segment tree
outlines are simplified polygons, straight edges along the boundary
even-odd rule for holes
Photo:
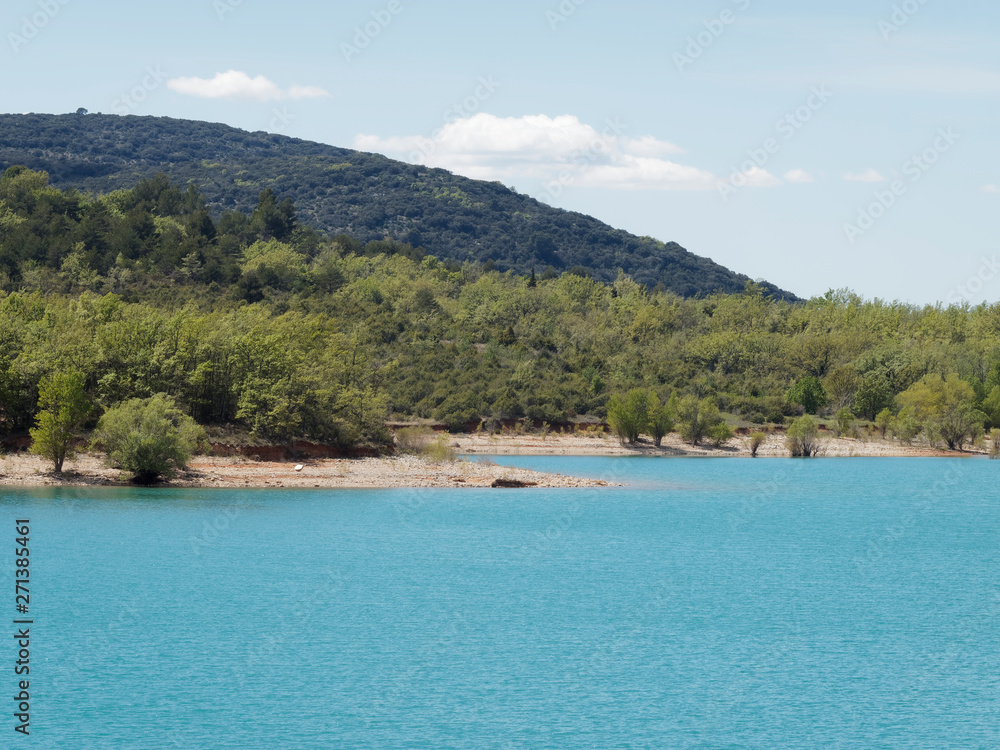
[[[672,398],[667,404],[661,404],[658,397],[652,391],[649,396],[649,429],[656,448],[661,446],[663,437],[673,431],[674,427],[675,416],[670,403],[675,403]]]
[[[939,435],[951,449],[961,450],[965,442],[981,435],[987,415],[975,408],[975,393],[972,387],[955,373],[943,377],[939,375],[927,375],[897,397],[901,406],[912,408],[916,417],[930,435]]]
[[[853,411],[857,415],[872,419],[882,410],[892,405],[894,392],[885,374],[877,370],[866,374],[861,378],[854,396]]]
[[[717,406],[713,399],[707,398],[700,400],[693,396],[688,396],[680,400],[678,405],[677,418],[680,425],[680,434],[683,440],[697,446],[722,419]]]
[[[856,420],[855,416],[848,408],[841,408],[835,416],[838,434],[841,436],[849,435],[852,431]]]
[[[858,374],[854,367],[844,366],[836,369],[827,377],[825,389],[828,394],[834,409],[838,410],[842,408],[852,406],[860,381]]]
[[[767,433],[757,431],[750,436],[750,441],[749,445],[750,449],[751,457],[755,458],[758,457],[758,453],[761,446],[765,444],[767,440]]]
[[[30,431],[32,439],[32,452],[52,460],[55,473],[62,473],[64,461],[73,456],[73,441],[79,436],[81,427],[91,412],[91,403],[85,391],[85,376],[75,369],[43,378],[39,386],[39,413],[36,420],[36,427]]]
[[[733,437],[734,433],[731,427],[724,421],[720,421],[709,429],[708,436],[712,440],[713,447],[720,448]]]
[[[178,470],[185,468],[200,442],[204,440],[204,431],[188,416],[181,411],[170,396],[160,393],[146,399],[131,399],[107,411],[99,420],[93,444],[103,448],[111,465],[128,473],[137,484],[151,484],[161,476],[170,477]]]
[[[828,396],[820,380],[814,376],[807,376],[799,379],[786,395],[789,403],[802,405],[808,414],[815,414],[828,402]]]
[[[608,423],[623,444],[634,445],[637,441],[641,433],[647,429],[649,422],[649,409],[650,403],[649,394],[644,389],[632,389],[626,395],[614,394],[608,402]]]
[[[892,410],[887,408],[882,410],[876,417],[875,424],[880,431],[883,438],[887,437],[887,433],[892,424],[894,417]]]
[[[819,454],[820,447],[818,423],[811,417],[806,415],[796,420],[787,431],[786,444],[792,456],[809,458]]]

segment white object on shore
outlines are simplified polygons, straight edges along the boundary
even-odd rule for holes
[[[304,468],[304,466],[300,464],[295,466],[295,471],[297,472],[301,472]]]

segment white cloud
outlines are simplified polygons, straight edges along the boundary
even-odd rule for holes
[[[794,183],[810,183],[814,181],[813,177],[807,172],[801,169],[794,169],[784,173],[784,179],[789,182]]]
[[[981,192],[992,194],[1000,194],[1000,187],[994,184],[990,184],[982,187]]]
[[[224,73],[217,73],[214,78],[182,77],[169,80],[166,85],[172,90],[182,94],[211,99],[254,99],[262,101],[327,97],[329,92],[317,87],[296,85],[285,91],[268,79],[261,75],[251,78],[246,72],[230,70]]]
[[[882,176],[879,172],[874,169],[870,169],[866,171],[858,173],[848,173],[844,175],[844,180],[858,182],[871,183],[884,182],[886,178]]]
[[[680,164],[663,157],[684,152],[678,145],[651,136],[627,137],[624,126],[610,120],[599,130],[571,115],[564,115],[553,118],[543,115],[502,118],[483,112],[470,117],[451,121],[432,136],[400,136],[384,138],[360,133],[353,144],[359,150],[381,152],[414,163],[443,168],[472,178],[504,181],[535,180],[547,185],[596,187],[615,189],[708,190],[715,187],[717,180],[709,171]]]

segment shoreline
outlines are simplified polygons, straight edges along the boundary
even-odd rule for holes
[[[408,455],[376,458],[303,459],[301,464],[294,461],[269,461],[238,457],[195,456],[187,470],[156,486],[164,488],[258,488],[388,489],[525,487],[540,488],[587,488],[621,486],[601,480],[502,466],[487,458],[491,456],[531,456],[725,458],[750,458],[749,437],[736,437],[723,447],[693,446],[681,442],[676,433],[666,437],[659,449],[646,441],[635,446],[623,446],[609,434],[490,435],[480,434],[448,435],[449,446],[466,458],[454,461],[433,462],[425,458]],[[23,452],[0,457],[0,487],[131,487],[118,470],[107,468],[99,454],[83,453],[67,462],[63,475],[51,473],[47,460]],[[878,457],[887,458],[972,458],[985,456],[984,451],[944,451],[922,446],[906,446],[879,439],[868,440],[825,437],[820,458]],[[758,451],[758,458],[789,458],[782,434],[771,435]]]
[[[290,489],[408,489],[431,488],[586,488],[618,486],[605,481],[503,466],[484,460],[460,460],[437,463],[413,456],[345,459],[315,459],[296,462],[255,461],[250,459],[196,456],[187,468],[168,481],[153,486],[158,488]],[[50,487],[135,487],[131,483],[121,480],[119,471],[105,466],[99,454],[81,454],[67,462],[62,476],[51,473],[51,462],[36,456],[21,453],[0,457],[0,487],[25,488]]]
[[[675,432],[663,438],[661,447],[654,446],[651,441],[645,440],[634,446],[624,446],[610,433],[577,433],[573,434],[553,433],[546,436],[535,434],[513,435],[476,434],[448,435],[448,444],[459,453],[472,456],[483,455],[496,455],[607,456],[612,457],[625,456],[751,458],[749,436],[735,436],[724,447],[714,448],[706,444],[694,446],[683,442]],[[984,450],[948,451],[925,446],[905,445],[882,439],[838,438],[821,433],[822,449],[819,458],[875,457],[952,458],[973,458],[987,455]],[[783,434],[771,434],[759,448],[758,458],[790,458]]]

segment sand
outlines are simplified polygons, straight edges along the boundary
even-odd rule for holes
[[[171,487],[340,488],[491,487],[496,481],[548,488],[559,487],[607,487],[607,482],[505,467],[483,460],[464,460],[436,463],[410,456],[389,458],[329,459],[304,461],[299,472],[295,462],[267,462],[236,458],[195,457],[188,469],[169,481]],[[119,471],[105,467],[100,455],[86,454],[66,462],[62,476],[51,473],[51,463],[37,457],[20,453],[0,458],[0,486],[112,486],[126,484]]]
[[[447,436],[449,444],[460,454],[468,454],[469,459],[436,463],[413,456],[353,459],[319,459],[303,461],[299,471],[295,462],[254,461],[247,458],[195,457],[188,469],[169,481],[169,486],[183,487],[328,488],[392,488],[491,487],[495,482],[516,483],[538,487],[607,487],[614,483],[502,466],[476,456],[507,455],[618,456],[634,455],[728,457],[750,457],[749,437],[737,437],[719,450],[705,445],[696,447],[682,443],[676,434],[666,437],[660,449],[647,442],[631,447],[623,446],[610,434],[491,435],[479,434]],[[53,475],[49,461],[23,453],[0,457],[0,486],[112,486],[128,484],[119,471],[105,467],[101,455],[83,454],[67,462],[62,475]],[[880,440],[866,440],[826,437],[820,455],[828,457],[970,457],[984,454],[981,450],[950,452]],[[783,435],[772,435],[759,450],[759,457],[788,457]]]

